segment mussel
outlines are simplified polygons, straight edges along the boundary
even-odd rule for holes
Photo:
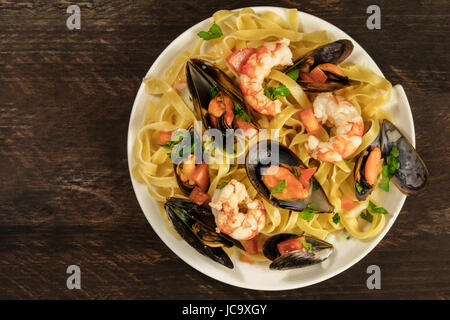
[[[232,269],[234,267],[230,258],[221,247],[229,247],[236,246],[243,250],[241,243],[222,233],[217,233],[213,214],[208,208],[195,204],[187,199],[179,198],[168,198],[164,206],[169,219],[174,228],[181,237],[195,249],[200,253],[225,266]]]
[[[374,189],[379,175],[381,171],[381,166],[382,156],[380,146],[380,135],[378,135],[376,139],[363,151],[356,162],[354,170],[355,188],[355,192],[356,198],[360,201],[364,201],[371,193]]]
[[[196,159],[195,155],[201,155],[202,153],[201,139],[198,133],[192,127],[187,131],[187,136],[182,136],[183,139],[177,144],[173,148],[172,154],[175,154],[175,157],[171,156],[173,161],[175,175],[180,189],[184,194],[189,195],[197,185],[204,193],[209,186],[209,178],[208,165],[204,162]],[[190,179],[191,174],[197,176],[201,179]],[[197,172],[200,170],[204,172]]]
[[[357,85],[361,82],[350,79],[336,66],[346,59],[352,52],[354,46],[350,40],[341,39],[317,48],[298,60],[283,72],[287,74],[298,70],[298,76],[297,81],[305,91],[314,92],[334,91],[352,85]]]
[[[196,111],[201,118],[206,129],[215,128],[219,130],[224,137],[230,133],[229,129],[241,129],[245,136],[254,136],[257,132],[257,126],[252,119],[252,111],[248,109],[245,103],[240,90],[225,73],[208,61],[197,59],[191,59],[186,66],[187,83],[192,96],[192,100]]]
[[[309,192],[305,198],[288,201],[289,200],[281,200],[271,195],[272,190],[270,190],[263,181],[263,176],[271,166],[276,166],[286,168],[295,172],[296,168],[306,168],[301,160],[288,148],[273,140],[264,140],[252,146],[247,153],[245,164],[246,170],[249,180],[258,193],[273,205],[280,208],[300,212],[309,207],[313,207],[317,212],[324,213],[328,213],[333,212],[333,207],[328,200],[326,195],[321,187],[313,177],[310,178]]]
[[[384,120],[381,129],[381,150],[383,156],[386,160],[395,145],[399,152],[398,159],[400,166],[393,176],[392,180],[399,190],[406,195],[416,195],[426,184],[429,175],[427,167],[415,149],[408,140],[394,124],[388,120]]]
[[[320,263],[327,259],[334,250],[333,245],[327,242],[311,236],[301,236],[294,234],[283,233],[271,237],[263,244],[263,253],[265,257],[272,261],[270,265],[270,269],[277,270],[283,270],[300,268],[315,264]]]

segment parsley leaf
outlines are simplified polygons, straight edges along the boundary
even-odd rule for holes
[[[272,189],[270,195],[270,199],[272,199],[273,194],[276,193],[281,193],[284,189],[286,186],[286,181],[284,180],[279,180],[278,182],[278,186],[276,188]]]
[[[389,184],[390,180],[395,174],[400,167],[400,163],[398,159],[397,159],[400,153],[397,147],[393,146],[389,154],[386,158],[386,162],[387,164],[382,166],[382,179],[378,187],[387,192],[389,192]]]
[[[311,203],[302,211],[301,212],[301,218],[309,222],[313,219],[316,213],[319,213],[318,206],[313,203]]]
[[[301,171],[296,168],[294,168],[295,175],[298,179],[301,175]]]
[[[217,189],[222,189],[229,183],[227,182],[224,182],[220,183],[217,187]]]
[[[300,241],[303,247],[305,248],[308,253],[313,253],[313,251],[312,244],[307,242],[302,238],[304,237],[300,237]]]
[[[280,85],[279,87],[269,87],[266,85],[264,90],[264,94],[272,100],[276,100],[279,96],[284,97],[288,96],[290,94],[290,90],[284,85]]]
[[[383,214],[388,214],[388,211],[382,207],[377,207],[373,202],[369,200],[368,211],[372,212],[370,213]]]
[[[211,99],[215,98],[219,92],[216,88],[214,88],[211,90],[211,94],[210,92]]]
[[[299,77],[299,73],[300,69],[297,69],[293,70],[287,73],[287,77],[288,76],[292,79],[296,81]]]
[[[220,38],[223,34],[221,29],[215,22],[206,33],[206,31],[200,31],[197,35],[201,38],[205,40],[210,40],[218,38]]]
[[[361,193],[363,190],[362,186],[357,182],[355,182],[355,186],[358,193]]]
[[[186,133],[182,131],[180,132],[176,132],[172,140],[169,141],[165,144],[159,144],[159,146],[172,150],[174,146],[178,144],[186,137]]]
[[[338,224],[340,221],[340,217],[339,213],[336,212],[333,217],[332,219],[334,224]]]
[[[361,213],[360,216],[363,219],[371,223],[373,222],[373,216],[369,213],[370,212],[366,210],[366,211]]]
[[[251,119],[250,118],[243,108],[237,103],[234,100],[233,103],[234,107],[233,112],[237,119],[239,117],[244,121],[250,123],[251,123]]]
[[[345,159],[343,160],[345,164],[346,164],[349,169],[351,169],[351,167],[350,163],[346,160]]]
[[[318,182],[314,181],[313,180],[312,187],[312,191],[314,191],[318,190],[320,186]]]

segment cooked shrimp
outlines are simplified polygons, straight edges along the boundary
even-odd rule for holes
[[[262,230],[265,225],[266,219],[266,212],[262,202],[259,200],[251,200],[244,185],[233,178],[222,190],[216,190],[211,203],[209,204],[215,217],[215,221],[219,231],[228,235],[237,240],[248,240],[253,238]]]
[[[364,124],[361,116],[353,104],[342,96],[338,96],[332,93],[320,93],[313,102],[314,114],[317,120],[323,124],[326,123],[333,125],[335,134],[328,141],[324,142],[319,141],[315,136],[310,135],[308,139],[308,150],[311,157],[320,161],[329,162],[335,162],[343,160],[353,154],[361,144],[364,131]]]
[[[256,52],[250,56],[246,63],[242,66],[240,76],[240,86],[246,101],[253,109],[260,113],[267,115],[273,115],[279,113],[281,110],[281,101],[277,100],[273,101],[271,99],[264,95],[263,83],[265,78],[270,74],[271,70],[274,66],[280,65],[284,66],[292,64],[292,53],[289,48],[290,41],[287,39],[283,39],[276,42],[268,42],[256,50]]]

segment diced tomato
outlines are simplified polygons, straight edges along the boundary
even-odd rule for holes
[[[315,67],[309,74],[309,75],[315,83],[324,83],[327,81],[327,77],[325,73],[318,67]]]
[[[245,49],[238,50],[234,52],[229,56],[225,59],[236,72],[241,73],[242,68],[248,60],[252,54],[253,55],[256,51],[256,48],[243,48]]]
[[[253,264],[254,262],[254,260],[249,257],[248,256],[244,254],[240,254],[239,256],[239,260],[243,262]]]
[[[314,82],[314,80],[310,77],[309,73],[300,73],[299,76],[300,79],[305,82]]]
[[[196,166],[194,170],[190,176],[191,180],[199,187],[201,191],[205,192],[208,188],[209,184],[209,170],[208,166],[206,162],[202,162],[202,163]]]
[[[297,238],[292,238],[281,242],[277,244],[277,247],[281,255],[294,251],[301,250],[304,248],[301,242],[300,241],[301,238],[304,240],[306,239],[303,237],[296,237]]]
[[[246,252],[250,254],[257,254],[258,252],[258,247],[257,238],[255,237],[249,240],[242,241],[242,244]]]
[[[345,77],[345,75],[343,71],[337,66],[333,64],[329,63],[324,63],[326,64],[321,64],[316,67],[316,68],[320,68],[323,71],[328,71],[341,76],[344,77]]]
[[[318,136],[316,135],[320,135],[323,129],[319,122],[315,116],[312,108],[303,111],[299,113],[299,119],[303,124],[308,133],[308,134]]]
[[[301,174],[299,179],[302,184],[305,188],[309,190],[310,184],[310,180],[312,176],[313,176],[317,169],[318,168],[314,167],[312,168],[304,169],[300,169]]]
[[[202,191],[201,190],[199,187],[194,187],[194,188],[189,197],[189,200],[199,205],[203,205],[211,200],[210,195]]]
[[[162,145],[166,145],[170,140],[171,142],[172,133],[171,131],[160,131],[159,134],[159,143]]]
[[[353,200],[349,198],[342,198],[341,201],[341,207],[346,210],[351,210],[353,209],[355,205]]]

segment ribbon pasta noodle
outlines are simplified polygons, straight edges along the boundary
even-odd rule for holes
[[[324,30],[305,33],[300,31],[297,10],[287,10],[287,20],[272,12],[257,15],[251,8],[238,11],[220,10],[213,15],[214,22],[219,25],[224,34],[221,38],[208,41],[199,38],[191,51],[182,52],[173,62],[172,66],[166,70],[164,78],[147,77],[143,80],[147,91],[152,97],[147,106],[144,122],[136,137],[133,153],[135,161],[132,173],[138,181],[146,184],[149,192],[161,206],[167,198],[173,196],[184,197],[177,184],[172,161],[167,154],[167,150],[159,145],[159,132],[189,128],[197,118],[192,106],[185,101],[177,87],[185,81],[185,65],[189,58],[200,58],[212,61],[228,75],[237,81],[237,76],[224,60],[235,48],[258,47],[265,42],[286,38],[291,40],[290,47],[295,59],[317,47],[331,41]],[[277,208],[263,200],[266,211],[266,224],[261,233],[267,237],[281,232],[297,233],[307,233],[323,240],[331,233],[346,229],[351,236],[360,239],[370,238],[378,234],[386,224],[384,214],[375,214],[372,222],[369,227],[362,228],[358,219],[359,213],[367,208],[367,201],[358,203],[353,210],[347,211],[341,208],[341,197],[346,197],[356,201],[354,193],[353,170],[357,156],[375,139],[381,129],[379,123],[383,114],[381,106],[389,100],[392,86],[388,81],[362,66],[347,63],[339,66],[349,78],[361,81],[360,85],[341,89],[336,93],[347,98],[359,109],[365,123],[371,125],[362,138],[362,143],[349,160],[335,163],[321,163],[314,176],[324,190],[329,200],[341,217],[340,222],[334,223],[332,214],[316,214],[310,222],[303,219],[301,213]],[[311,160],[306,147],[308,136],[302,124],[298,119],[299,112],[312,107],[314,94],[305,93],[298,83],[280,71],[273,69],[268,78],[272,83],[283,84],[290,90],[291,96],[280,99],[283,103],[281,112],[272,118],[259,114],[255,115],[257,122],[263,128],[279,130],[279,141],[295,152],[305,165],[310,166]],[[208,192],[211,197],[220,182],[233,178],[244,183],[251,197],[258,197],[257,193],[249,181],[242,165],[232,163],[239,155],[229,156],[217,149],[212,149],[212,141],[205,143],[206,152],[210,152],[213,160],[210,166],[211,183]],[[227,156],[225,163],[218,161]]]

